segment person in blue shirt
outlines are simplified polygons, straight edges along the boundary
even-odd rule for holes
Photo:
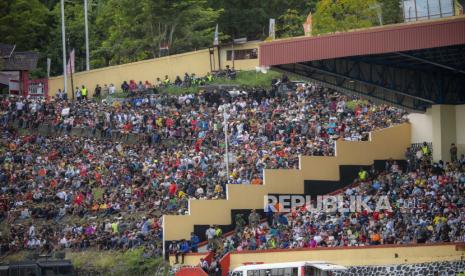
[[[184,257],[186,253],[189,253],[190,249],[189,242],[184,239],[182,239],[180,243],[180,247],[179,254],[176,254],[176,263],[178,263],[178,256],[181,255],[181,264],[185,263],[184,262]]]
[[[191,252],[196,253],[198,252],[198,246],[200,242],[200,240],[198,236],[193,232],[191,234],[190,245],[191,243]]]
[[[278,222],[283,225],[288,225],[288,221],[287,217],[283,214],[280,214],[278,218]]]

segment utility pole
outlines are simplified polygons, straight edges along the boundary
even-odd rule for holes
[[[86,71],[88,71],[90,70],[89,57],[89,44],[88,25],[88,7],[87,0],[84,0],[84,8],[85,26],[85,33],[86,59]]]
[[[69,53],[69,62],[70,66],[69,67],[70,73],[71,87],[72,99],[74,102],[75,98],[74,91],[73,72],[73,67],[71,61],[71,56]],[[70,50],[71,48],[69,42],[69,36],[67,39],[67,45]],[[71,50],[70,52],[72,52]]]
[[[225,143],[225,161],[227,177],[227,181],[226,184],[228,184],[229,180],[229,161],[228,142],[228,116],[226,111],[225,109],[223,114],[224,120],[224,125]]]
[[[64,87],[64,91],[66,94],[68,93],[67,84],[66,59],[66,47],[65,30],[65,26],[64,7],[64,0],[61,0],[61,6],[62,32],[62,42],[63,62],[63,69]]]

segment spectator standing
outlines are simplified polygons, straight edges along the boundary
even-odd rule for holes
[[[112,95],[116,92],[116,88],[113,83],[111,83],[108,89],[108,93],[111,95]]]
[[[454,142],[453,144],[452,142],[450,150],[450,154],[451,162],[456,162],[457,160],[457,147]]]
[[[190,247],[188,242],[184,239],[181,240],[180,250],[181,260],[181,264],[184,264],[184,258],[185,254],[186,254],[190,251]],[[178,259],[176,255],[176,264],[178,261]]]
[[[191,243],[191,250],[193,253],[197,253],[198,251],[198,246],[200,242],[200,240],[198,236],[193,232],[191,234],[190,245]]]
[[[121,88],[124,93],[128,93],[129,89],[129,84],[125,81],[124,80],[121,86]]]
[[[163,85],[166,87],[170,85],[170,80],[168,76],[169,75],[165,75],[165,79],[163,81]]]
[[[101,96],[101,92],[102,88],[97,84],[95,90],[94,88],[94,93],[93,97],[99,98]]]
[[[81,94],[83,99],[87,100],[87,97],[88,93],[87,88],[83,85],[82,84],[81,90]]]
[[[253,209],[250,214],[249,217],[249,224],[253,227],[255,227],[259,225],[260,221],[260,215],[255,211],[257,210]]]
[[[368,172],[362,168],[360,168],[358,175],[359,180],[362,181],[363,181],[367,180],[368,176]]]
[[[75,94],[77,101],[80,102],[82,98],[82,93],[80,89],[78,88],[80,87],[76,87]]]
[[[104,86],[102,90],[104,96],[107,96],[109,93],[109,88],[106,83],[105,85],[104,83]]]
[[[206,235],[207,240],[210,246],[212,246],[216,235],[216,232],[215,227],[214,229],[212,225],[210,225],[210,226],[206,231],[205,233]]]
[[[421,146],[421,150],[423,154],[423,156],[429,156],[431,153],[429,148],[426,142],[423,142],[423,145]]]

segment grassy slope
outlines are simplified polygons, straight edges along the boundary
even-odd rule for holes
[[[133,249],[125,252],[117,251],[102,251],[90,250],[78,252],[66,251],[66,258],[72,261],[75,270],[91,273],[95,273],[107,275],[142,275],[147,274],[154,275],[154,272],[158,271],[157,275],[168,275],[169,265],[161,258],[147,258],[143,256],[143,248]],[[17,261],[26,260],[30,252],[22,251],[11,255],[9,255],[2,259],[2,262]]]
[[[243,87],[262,87],[267,89],[271,87],[271,80],[274,78],[281,78],[281,73],[272,70],[268,70],[266,74],[262,73],[258,73],[254,71],[241,71],[237,72],[236,80],[232,80],[225,78],[215,78],[211,84],[234,84],[239,85]],[[198,87],[191,87],[187,88],[171,86],[167,88],[162,88],[161,91],[169,94],[173,94],[177,95],[189,93],[196,93],[201,89]],[[121,92],[119,92],[112,96],[115,98],[124,98],[128,95]],[[291,79],[298,79],[293,76],[290,76]]]

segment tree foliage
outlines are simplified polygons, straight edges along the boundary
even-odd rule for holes
[[[321,0],[317,5],[316,12],[314,15],[314,20],[313,33],[316,34],[329,33],[339,31],[347,31],[353,29],[370,27],[376,24],[377,20],[376,8],[374,8],[377,4],[376,0],[329,0]]]
[[[310,10],[313,14],[314,32],[321,33],[341,31],[379,24],[375,6],[378,5],[382,10],[384,24],[400,22],[400,9],[398,1],[384,0],[355,0],[267,0],[154,0],[88,0],[89,35],[91,68],[96,68],[141,60],[160,56],[160,46],[169,44],[169,54],[174,54],[204,48],[212,45],[215,26],[219,23],[220,41],[229,42],[233,38],[246,37],[250,40],[268,38],[268,23],[270,18],[276,18],[276,34],[278,38],[303,35],[303,23]],[[46,56],[52,59],[51,75],[62,74],[61,23],[60,0],[2,0],[0,4],[0,42],[16,44],[18,50],[38,50],[41,54],[38,75],[43,75],[46,69]],[[76,58],[76,71],[85,70],[84,0],[65,0],[66,31],[68,51],[75,48]]]
[[[304,35],[303,27],[302,25],[305,20],[305,16],[300,15],[298,11],[294,9],[288,9],[284,14],[278,17],[277,26],[277,35],[282,38],[299,36]]]
[[[399,1],[387,0],[379,0],[379,2],[381,6],[383,21],[383,25],[389,24],[393,24],[402,22],[402,12],[401,7],[399,3]]]
[[[48,27],[50,22],[49,15],[49,11],[39,0],[2,0],[0,3],[0,26],[1,42],[5,43],[16,44],[19,49],[39,50],[44,48],[42,47],[50,42],[48,33],[49,29]]]

